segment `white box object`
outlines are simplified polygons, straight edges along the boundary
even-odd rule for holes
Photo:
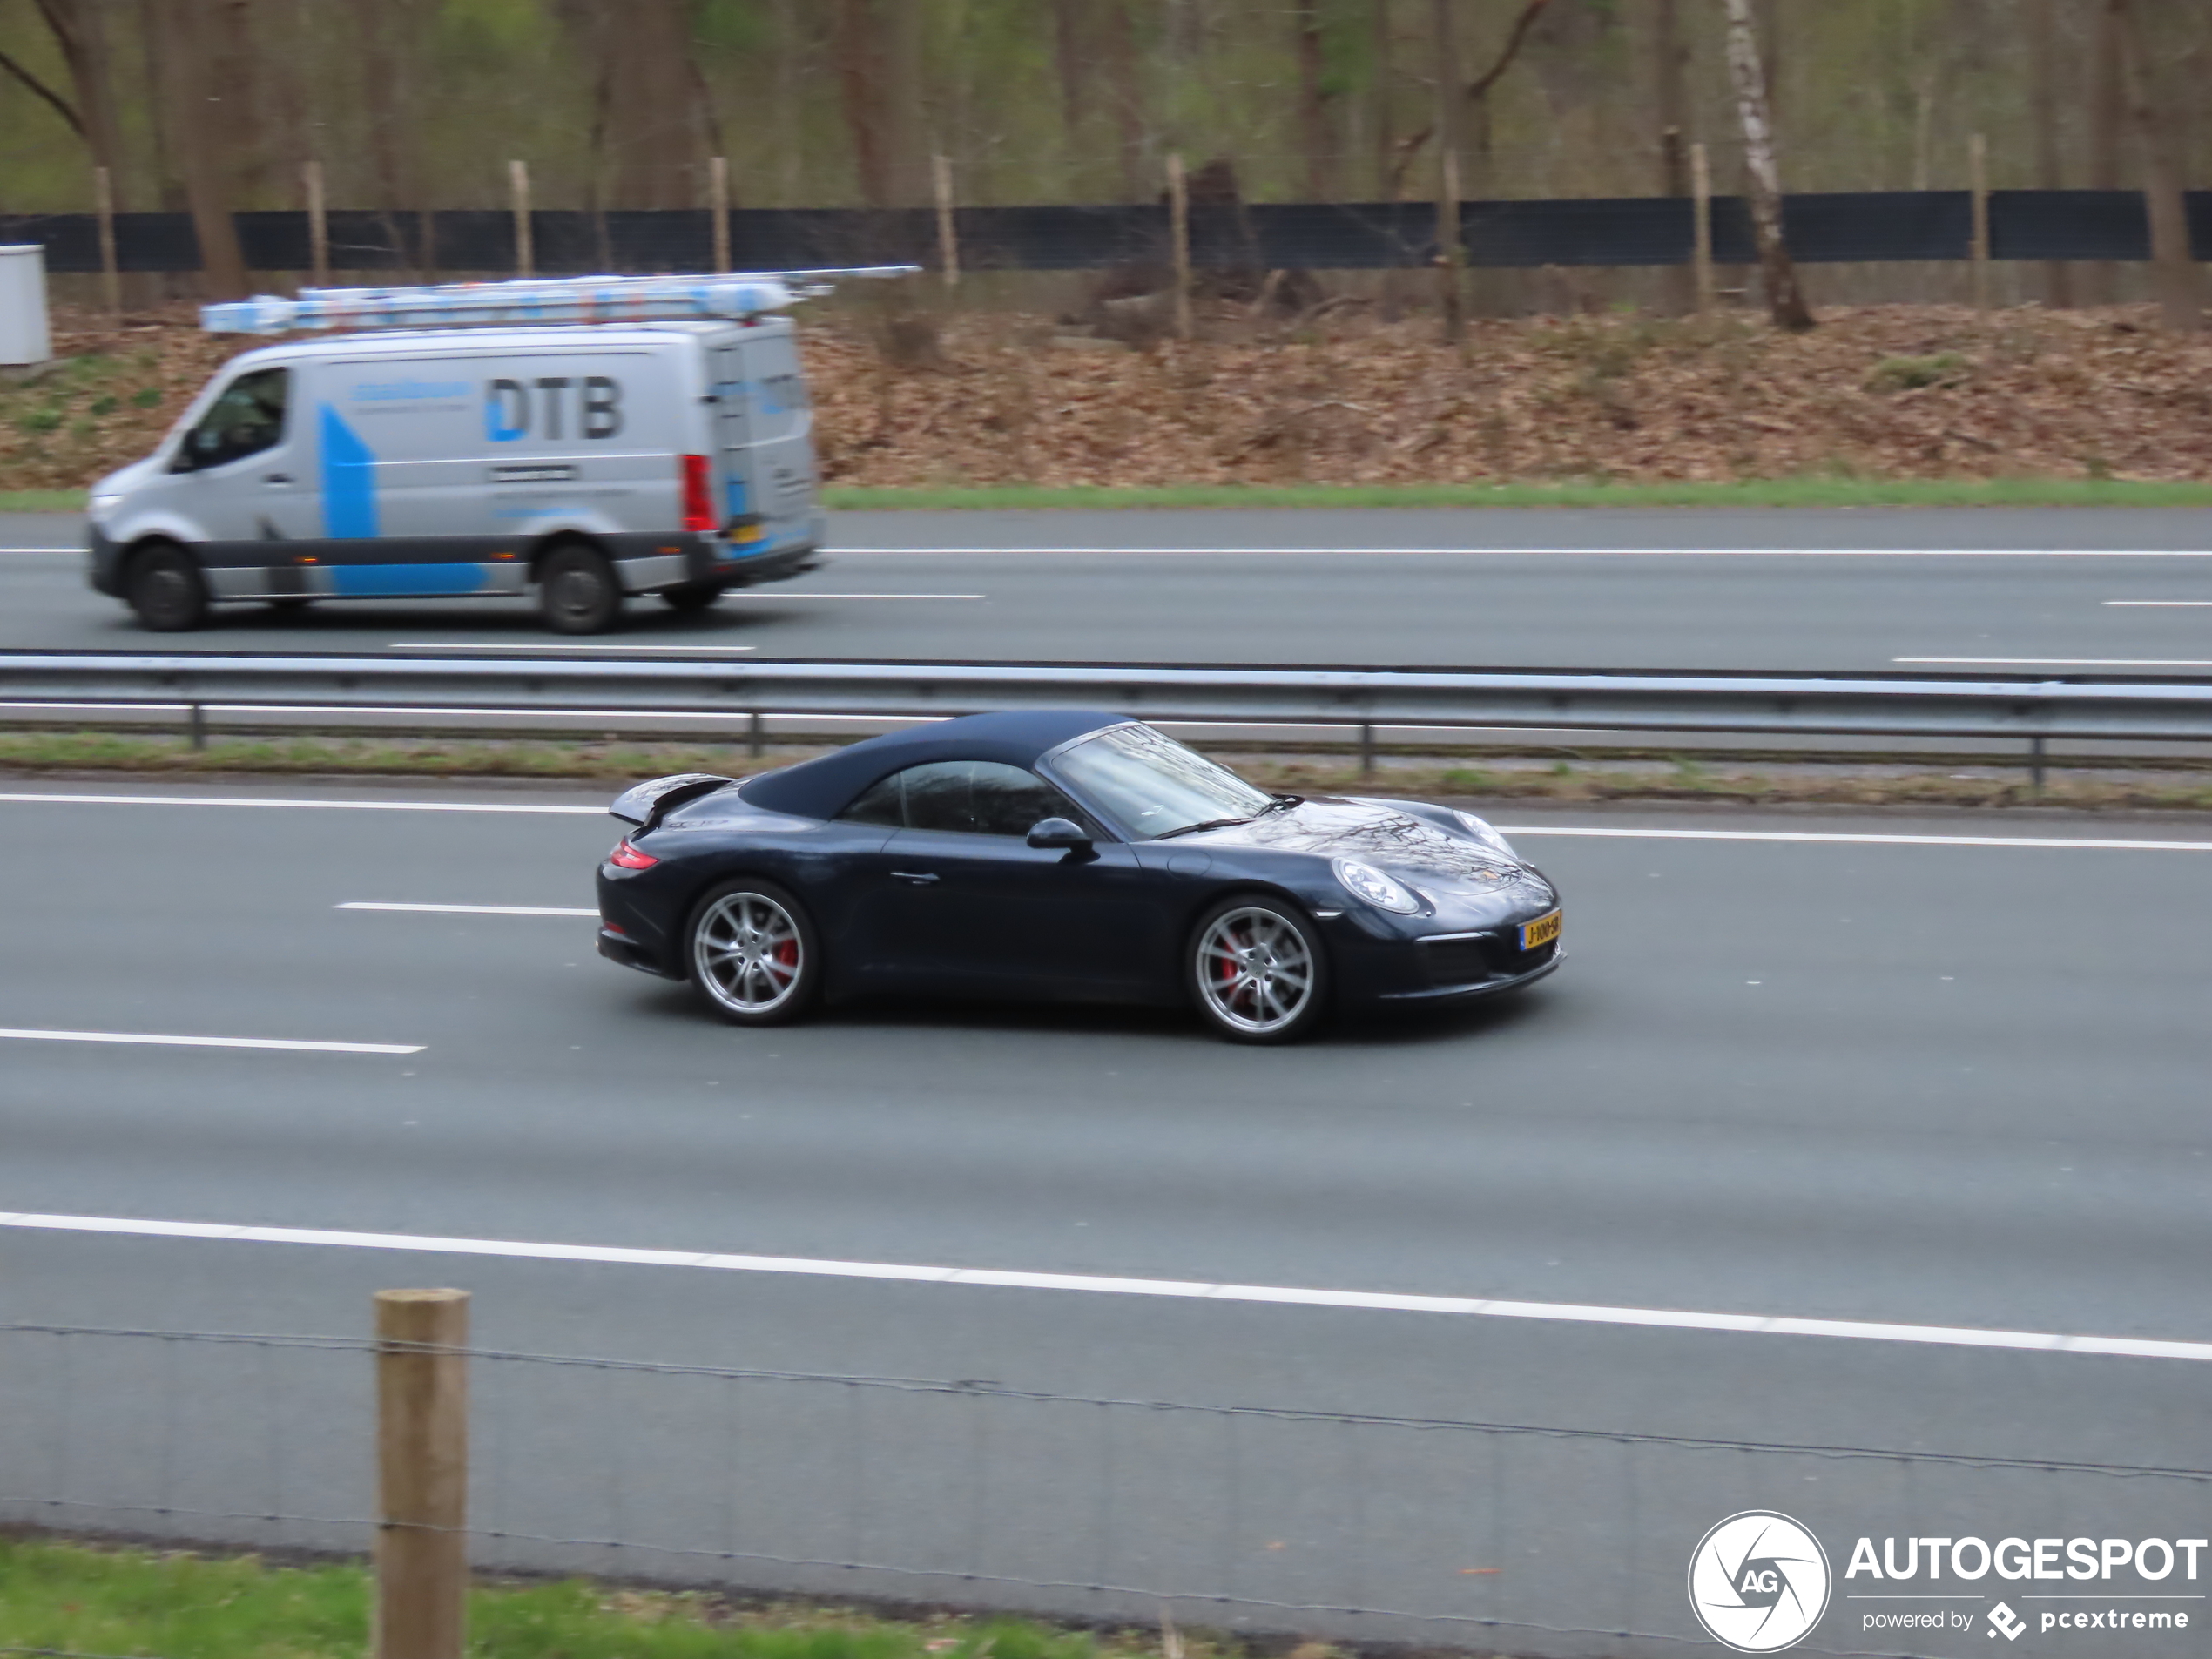
[[[48,311],[43,246],[34,244],[0,246],[0,366],[19,366],[43,363],[52,356]]]

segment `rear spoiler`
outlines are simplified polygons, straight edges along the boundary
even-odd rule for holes
[[[715,774],[688,773],[668,776],[641,784],[619,795],[609,808],[610,814],[644,831],[655,827],[669,812],[688,802],[711,793],[737,780]]]

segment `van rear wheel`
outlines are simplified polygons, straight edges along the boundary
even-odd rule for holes
[[[595,549],[580,543],[566,543],[548,553],[538,571],[540,614],[548,627],[556,631],[570,634],[597,633],[610,629],[620,613],[624,596],[609,561]]]
[[[206,622],[209,602],[206,583],[195,560],[185,550],[172,543],[157,543],[141,551],[132,564],[126,591],[126,600],[144,627],[154,631],[185,631],[199,628]]]

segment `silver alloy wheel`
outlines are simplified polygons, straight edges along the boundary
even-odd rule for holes
[[[1224,1024],[1237,1030],[1262,1035],[1279,1031],[1297,1019],[1314,995],[1315,968],[1312,950],[1300,931],[1279,914],[1267,908],[1247,907],[1227,911],[1211,922],[1198,942],[1196,981],[1211,1012]]]
[[[718,898],[700,917],[694,930],[692,947],[699,982],[717,1001],[739,1014],[759,1015],[772,1011],[790,998],[802,978],[805,947],[795,920],[781,905],[758,893],[737,892]]]

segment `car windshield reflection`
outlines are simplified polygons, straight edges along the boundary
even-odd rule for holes
[[[1109,728],[1061,751],[1053,759],[1054,769],[1139,840],[1156,840],[1206,825],[1243,822],[1271,806],[1275,799],[1211,760],[1146,725],[1136,724]]]

